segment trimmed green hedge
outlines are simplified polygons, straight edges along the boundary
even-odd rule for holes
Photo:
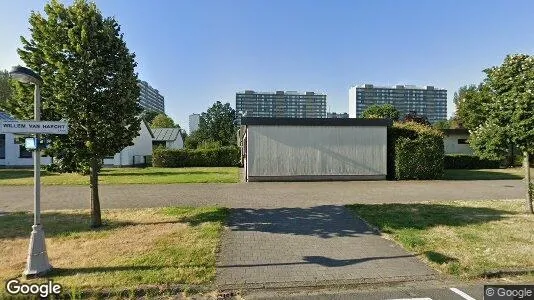
[[[482,159],[475,155],[455,154],[446,154],[444,162],[445,169],[496,169],[501,167],[501,160],[494,160]]]
[[[233,147],[219,147],[221,148],[203,149],[172,149],[158,148],[153,151],[153,167],[223,167],[239,166],[240,162],[240,152],[239,148]]]
[[[408,179],[439,179],[443,176],[444,164],[444,151],[443,136],[441,132],[429,126],[413,122],[400,123],[396,121],[388,131],[388,175],[389,179],[405,180]]]

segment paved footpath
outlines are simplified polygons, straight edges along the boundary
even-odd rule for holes
[[[156,207],[175,205],[199,206],[208,205],[219,205],[232,208],[310,207],[318,205],[360,203],[392,203],[463,199],[467,200],[486,199],[515,199],[523,197],[522,182],[518,180],[489,180],[485,181],[396,181],[322,182],[251,183],[223,184],[116,185],[99,185],[102,208],[123,208]],[[42,210],[63,209],[84,209],[89,208],[90,191],[88,186],[42,186]],[[0,186],[0,211],[27,211],[33,209],[33,186]]]
[[[293,287],[405,281],[406,280],[427,280],[438,275],[414,256],[408,253],[392,242],[381,237],[369,229],[364,222],[356,218],[343,206],[322,205],[306,208],[242,209],[233,209],[229,226],[230,230],[222,240],[222,246],[218,258],[216,284],[221,288],[234,288]]]

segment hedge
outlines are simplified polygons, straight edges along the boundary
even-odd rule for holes
[[[445,169],[495,169],[501,167],[501,160],[494,160],[482,159],[475,155],[455,154],[446,154],[444,163]]]
[[[443,136],[441,132],[429,126],[412,122],[401,123],[396,121],[388,130],[388,178],[400,180],[407,179],[439,179],[443,176],[444,164],[444,151]]]
[[[173,149],[159,148],[154,150],[153,155],[153,166],[156,167],[226,167],[239,166],[240,162],[240,150],[235,147],[219,147],[221,148],[203,149]]]

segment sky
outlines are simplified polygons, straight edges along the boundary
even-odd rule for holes
[[[348,91],[351,86],[367,83],[378,85],[393,85],[398,84],[431,85],[448,90],[448,117],[454,113],[453,94],[463,85],[480,83],[484,76],[483,69],[501,64],[507,54],[516,53],[534,54],[534,0],[504,0],[403,0],[177,0],[134,1],[130,0],[96,0],[97,5],[105,16],[113,16],[119,23],[129,49],[136,54],[138,78],[148,82],[164,96],[166,113],[187,130],[189,114],[205,112],[216,101],[229,102],[235,109],[235,93],[244,90],[267,91],[287,90],[303,92],[312,91],[327,94],[327,108],[333,112],[348,112]],[[20,36],[29,37],[28,20],[31,11],[43,11],[46,0],[0,0],[0,69],[10,69],[12,65],[23,64],[15,51],[20,45]]]

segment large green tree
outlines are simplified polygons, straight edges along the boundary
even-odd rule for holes
[[[198,131],[191,135],[191,138],[195,138],[198,139],[199,144],[203,142],[217,142],[222,146],[236,145],[237,138],[236,137],[236,127],[233,123],[235,118],[235,110],[231,107],[229,103],[222,104],[220,101],[218,101],[210,107],[207,111],[201,114]]]
[[[524,160],[526,192],[526,206],[529,213],[534,213],[531,193],[529,156],[534,152],[534,56],[521,54],[507,56],[501,66],[489,68],[485,70],[487,77],[484,83],[493,95],[488,101],[483,104],[487,116],[483,124],[474,129],[470,138],[470,144],[478,155],[484,158],[497,159],[503,158],[506,154],[511,143],[523,152]]]
[[[10,80],[9,73],[5,70],[2,71],[0,71],[0,107],[2,102],[5,102],[4,103],[10,99],[12,95],[12,88]]]
[[[160,113],[152,120],[151,125],[152,128],[180,128],[180,126],[176,124],[175,123],[172,118],[171,118],[165,114],[161,113]]]
[[[400,115],[399,111],[391,104],[385,104],[379,105],[375,104],[368,107],[364,110],[362,114],[364,118],[385,118],[390,119],[396,121],[399,119]]]
[[[17,51],[24,63],[42,76],[44,82],[42,88],[42,120],[57,120],[64,119],[69,122],[69,134],[64,136],[51,136],[52,142],[48,153],[61,162],[60,171],[78,171],[85,166],[89,169],[91,196],[91,227],[101,226],[101,215],[98,188],[98,177],[103,157],[114,155],[125,147],[133,144],[133,139],[139,134],[141,109],[137,100],[140,94],[137,82],[135,55],[128,50],[117,22],[113,17],[104,17],[94,3],[88,3],[84,0],[75,0],[71,6],[67,6],[55,0],[44,6],[44,13],[32,12],[29,20],[31,33],[29,38],[21,37],[23,47]],[[29,119],[33,117],[33,105],[32,90],[30,86],[17,83],[14,98],[4,106],[18,118]]]
[[[156,116],[160,114],[159,112],[154,111],[150,110],[146,110],[144,109],[141,115],[143,120],[144,120],[149,124],[151,124],[153,120]]]
[[[469,129],[475,129],[486,121],[488,114],[486,103],[490,102],[493,96],[490,89],[486,84],[483,83],[478,85],[469,85],[461,87],[454,95],[454,99],[453,100],[456,106],[456,116],[462,127]]]

